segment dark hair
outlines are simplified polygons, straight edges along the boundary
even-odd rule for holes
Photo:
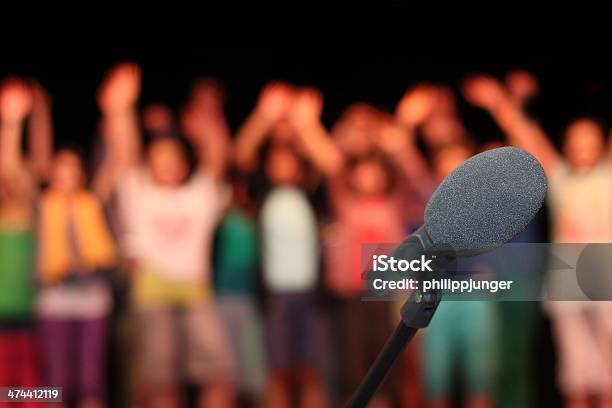
[[[563,133],[562,142],[565,143],[566,141],[567,132],[572,125],[579,121],[588,121],[594,124],[599,130],[601,134],[605,140],[607,126],[605,121],[601,118],[594,115],[583,115],[574,117],[564,128]]]
[[[149,154],[151,148],[154,143],[165,140],[175,142],[179,148],[188,165],[188,178],[193,175],[197,167],[197,158],[192,145],[185,137],[175,136],[160,136],[158,137],[153,137],[146,141],[145,148],[146,154]]]
[[[378,164],[381,166],[387,178],[387,182],[386,187],[383,192],[387,194],[393,191],[398,181],[396,168],[393,164],[385,155],[378,151],[374,150],[363,155],[351,157],[347,162],[347,174],[351,174],[359,165],[370,162]],[[348,182],[350,183],[351,178],[349,175]],[[348,187],[354,188],[354,186],[350,186]]]
[[[53,149],[53,158],[55,159],[59,154],[63,153],[67,153],[71,154],[75,156],[79,162],[80,166],[79,166],[82,172],[84,185],[88,185],[91,180],[93,172],[92,169],[87,168],[87,156],[83,147],[76,144],[70,143],[63,143]]]
[[[60,153],[67,152],[65,153],[70,153],[76,156],[80,160],[82,167],[87,161],[87,156],[83,147],[76,144],[70,143],[65,143],[67,144],[62,144],[54,148],[53,155],[56,156]]]

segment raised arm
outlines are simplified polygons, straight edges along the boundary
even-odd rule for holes
[[[313,88],[304,88],[298,91],[298,92],[289,116],[292,125],[295,129],[297,133],[299,142],[310,159],[317,168],[326,176],[331,177],[338,175],[344,166],[344,158],[340,151],[332,141],[327,131],[321,122],[320,118],[323,104],[323,99],[321,93]]]
[[[389,157],[414,189],[423,195],[423,197],[428,199],[432,191],[434,185],[434,178],[430,170],[424,157],[416,144],[416,130],[414,126],[402,125],[391,115],[384,115],[382,118],[377,143],[378,147]]]
[[[28,125],[29,147],[29,157],[34,173],[39,180],[46,180],[48,176],[51,162],[53,138],[53,127],[50,97],[44,88],[37,82],[31,83],[32,103],[32,107]]]
[[[21,144],[23,132],[24,119],[30,110],[32,105],[32,101],[31,92],[22,80],[18,78],[13,77],[5,80],[0,88],[0,172],[9,177],[14,178],[24,174],[28,171],[25,161],[21,152]]]
[[[416,139],[417,128],[423,124],[432,114],[436,106],[438,90],[434,86],[422,83],[407,91],[397,105],[394,117],[382,115],[380,134],[378,141],[379,147],[389,155],[403,171],[409,181],[416,186],[431,178],[428,166],[417,146]]]
[[[524,105],[535,96],[539,93],[539,84],[537,79],[534,75],[527,71],[519,69],[508,71],[505,77],[505,84],[510,96],[514,101],[514,102],[520,106]]]
[[[395,119],[407,129],[413,129],[419,126],[430,117],[435,108],[437,96],[437,90],[433,85],[425,83],[421,83],[406,91],[396,107],[395,114]]]
[[[274,125],[280,120],[287,115],[288,111],[293,99],[293,90],[289,85],[284,83],[274,82],[265,86],[261,93],[256,107],[239,129],[237,133],[235,145],[235,160],[239,168],[245,171],[251,171],[257,168],[258,164],[258,152],[266,137]]]
[[[141,134],[138,122],[137,103],[140,94],[141,78],[140,68],[136,64],[128,63],[122,63],[113,67],[99,88],[98,95],[98,104],[102,114],[101,127],[105,148],[105,157],[98,173],[94,179],[94,191],[104,200],[109,198],[117,182],[125,172],[139,163],[141,154]]]
[[[231,152],[230,131],[223,111],[224,97],[223,91],[218,83],[211,81],[200,81],[194,85],[190,102],[182,116],[182,125],[186,135],[196,147],[200,165],[200,170],[210,175],[214,178],[219,179],[223,177]]]
[[[465,80],[463,84],[463,93],[466,99],[472,104],[486,110],[493,118],[506,135],[510,143],[526,150],[535,156],[541,163],[546,173],[550,176],[561,161],[560,155],[542,128],[525,114],[520,103],[515,100],[499,80],[493,77],[485,75],[475,75]]]

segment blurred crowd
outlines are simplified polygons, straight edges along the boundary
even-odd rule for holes
[[[466,77],[457,96],[448,86],[424,83],[407,90],[392,113],[361,102],[348,107],[329,130],[322,123],[323,96],[318,89],[277,82],[265,85],[252,112],[232,135],[224,114],[225,90],[219,82],[207,78],[196,81],[180,113],[162,105],[139,106],[141,75],[139,66],[125,62],[110,69],[96,92],[100,115],[94,151],[85,153],[79,145],[54,146],[50,97],[39,82],[11,77],[0,85],[0,386],[62,386],[65,406],[92,407],[117,406],[156,407],[203,406],[325,407],[346,404],[399,319],[398,303],[361,301],[361,244],[398,242],[421,225],[424,207],[439,182],[464,160],[481,151],[503,145],[502,141],[478,145],[465,128],[457,106],[458,97],[487,112],[506,136],[506,142],[529,151],[541,162],[549,182],[550,237],[553,242],[612,242],[612,170],[604,126],[592,118],[580,118],[567,124],[561,152],[524,106],[539,90],[537,78],[525,71],[512,71],[503,79],[482,74]],[[558,388],[568,406],[612,405],[612,308],[604,302],[506,302],[442,302],[430,326],[411,343],[371,406],[450,407],[458,397],[469,407],[518,407],[534,405],[533,351],[536,318],[543,309],[550,319],[557,359]],[[539,215],[515,242],[545,242],[547,221]],[[515,266],[541,280],[545,260]]]

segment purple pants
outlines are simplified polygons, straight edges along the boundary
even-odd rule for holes
[[[44,318],[40,321],[41,336],[43,351],[45,385],[62,387],[64,400],[81,399],[91,399],[104,400],[106,387],[105,365],[106,361],[108,320],[104,318],[87,320],[67,320]]]

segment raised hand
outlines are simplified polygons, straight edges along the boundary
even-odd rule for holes
[[[101,123],[101,129],[107,151],[103,162],[94,178],[93,185],[97,194],[105,201],[111,198],[113,190],[125,173],[139,164],[141,160],[140,152],[141,136],[136,106],[137,101],[140,95],[141,83],[141,71],[139,66],[133,63],[121,63],[112,67],[98,88],[97,101],[102,114]]]
[[[420,84],[406,92],[396,107],[396,114],[399,120],[408,126],[415,126],[423,122],[431,113],[435,107],[436,99],[436,88],[428,84]]]
[[[495,110],[503,100],[507,97],[507,93],[502,83],[496,78],[490,75],[478,74],[467,77],[463,82],[462,87],[462,92],[466,100],[473,105],[490,111]]]
[[[112,68],[100,86],[98,92],[98,103],[101,110],[106,113],[110,113],[123,112],[135,106],[140,94],[141,80],[141,71],[139,66],[133,63],[121,63]]]
[[[35,81],[30,82],[30,87],[32,99],[32,111],[36,111],[40,110],[49,111],[51,108],[51,99],[49,95],[39,82]]]
[[[409,141],[409,137],[412,137],[412,133],[404,130],[400,124],[391,117],[383,117],[380,126],[378,138],[376,140],[376,145],[385,153],[390,156],[394,156],[400,154],[406,148]]]
[[[203,123],[206,119],[205,115],[201,111],[197,109],[192,105],[188,105],[181,113],[180,118],[180,122],[181,128],[186,137],[193,142],[198,142],[202,136],[206,132],[206,128]]]
[[[166,132],[171,132],[174,124],[173,120],[174,120],[172,112],[167,106],[160,104],[153,104],[147,106],[142,113],[143,128],[151,134],[162,134]]]
[[[32,97],[32,107],[28,127],[30,160],[36,176],[41,180],[46,180],[49,174],[49,170],[51,161],[53,138],[53,126],[51,106],[51,99],[49,95],[39,82],[34,80],[29,83]]]
[[[323,96],[316,88],[302,88],[297,92],[289,114],[290,121],[297,127],[318,123],[322,112],[323,104]]]
[[[517,102],[522,103],[536,95],[539,91],[539,86],[537,78],[529,72],[524,70],[509,71],[505,78],[506,85],[511,95]]]
[[[0,117],[3,123],[17,123],[23,120],[30,111],[32,107],[32,94],[28,86],[21,79],[14,77],[10,77],[4,81],[0,87]]]
[[[191,91],[190,103],[199,109],[205,110],[210,112],[221,113],[225,102],[225,91],[222,84],[213,79],[206,79],[198,79],[193,85]]]
[[[260,95],[256,108],[257,113],[262,117],[271,122],[275,122],[281,119],[287,115],[290,109],[294,99],[294,90],[290,85],[279,82],[274,82],[265,86]]]

